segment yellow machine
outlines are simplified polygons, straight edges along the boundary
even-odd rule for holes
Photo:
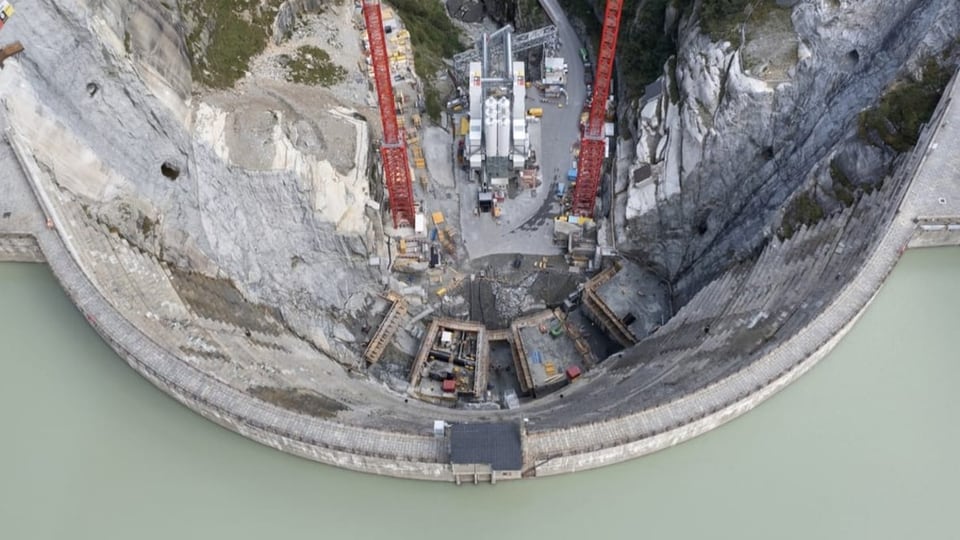
[[[2,28],[9,18],[14,14],[14,7],[5,0],[1,0],[0,3],[0,28]]]

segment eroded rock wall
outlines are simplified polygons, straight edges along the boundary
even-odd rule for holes
[[[9,122],[29,141],[40,165],[53,172],[60,188],[107,228],[179,269],[229,279],[252,301],[282,307],[293,329],[333,355],[345,352],[333,340],[334,327],[362,310],[368,293],[379,288],[367,262],[376,245],[373,223],[368,216],[369,191],[366,123],[323,89],[257,80],[249,74],[238,89],[214,93],[195,85],[184,46],[186,30],[175,3],[158,0],[105,0],[74,4],[42,0],[18,6],[16,18],[4,28],[4,39],[20,39],[27,51],[9,64],[0,83]]]
[[[856,118],[859,111],[874,103],[898,74],[916,69],[923,59],[948,47],[960,32],[960,5],[951,0],[881,0],[847,1],[808,0],[787,9],[778,8],[743,25],[740,48],[726,41],[715,43],[699,31],[699,21],[689,17],[681,23],[678,58],[665,67],[665,90],[659,98],[644,105],[637,121],[634,164],[621,167],[618,180],[617,237],[620,248],[672,277],[681,303],[721,271],[756,254],[776,233],[785,203],[793,194],[822,182],[833,156],[840,155],[856,174],[875,179],[889,166],[893,155],[866,147],[856,136]],[[826,210],[840,209],[828,201]]]

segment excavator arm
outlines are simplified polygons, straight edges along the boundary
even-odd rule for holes
[[[19,41],[15,41],[0,48],[0,69],[4,68],[4,61],[9,58],[18,54],[24,51],[24,47],[22,45]]]

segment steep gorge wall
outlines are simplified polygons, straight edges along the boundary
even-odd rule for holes
[[[281,42],[295,27],[299,16],[305,13],[321,11],[335,0],[284,0],[280,6],[273,26],[272,39],[275,43]]]
[[[924,58],[947,48],[960,32],[960,5],[948,0],[840,1],[808,0],[788,9],[777,8],[745,24],[742,33],[744,48],[725,42],[715,43],[699,31],[699,21],[691,16],[681,22],[677,60],[666,65],[666,89],[658,100],[647,103],[638,116],[633,165],[621,167],[617,187],[619,204],[615,210],[618,244],[623,251],[670,276],[681,304],[713,277],[733,265],[752,258],[776,235],[784,204],[798,191],[821,183],[833,157],[840,153],[856,174],[877,180],[889,166],[894,155],[865,146],[856,136],[856,113],[874,103],[898,74],[915,69]],[[785,42],[796,50],[779,51]]]
[[[133,244],[185,272],[197,272],[228,280],[253,302],[284,306],[287,324],[329,352],[340,346],[327,347],[337,325],[361,313],[369,294],[380,287],[367,261],[375,246],[373,221],[369,220],[366,124],[339,110],[339,102],[322,89],[262,84],[256,99],[245,99],[236,91],[212,92],[195,85],[185,44],[189,31],[175,4],[159,0],[107,0],[65,4],[48,0],[18,6],[17,17],[3,29],[5,38],[22,40],[26,50],[0,82],[10,121],[26,137],[41,164],[52,171],[64,195]],[[224,120],[210,123],[201,110],[215,108]],[[214,143],[222,138],[233,152],[218,152]],[[250,129],[250,118],[257,119],[259,131]]]
[[[539,4],[539,0],[482,0],[487,15],[500,25],[512,24],[516,32],[524,32],[536,29],[550,23]]]

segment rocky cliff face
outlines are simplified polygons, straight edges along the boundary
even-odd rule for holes
[[[952,46],[960,32],[960,5],[952,0],[806,0],[788,8],[765,6],[748,19],[740,31],[740,45],[712,41],[701,32],[699,21],[689,16],[681,22],[678,57],[665,68],[663,95],[643,105],[637,116],[634,140],[620,145],[623,152],[617,183],[616,234],[621,249],[672,278],[679,301],[684,301],[709,279],[739,260],[750,258],[779,230],[785,207],[796,193],[808,193],[823,214],[841,206],[832,189],[831,164],[860,184],[881,181],[894,153],[864,144],[856,135],[857,113],[876,102],[896,76],[919,68],[926,58]]]
[[[280,43],[284,37],[293,31],[296,25],[299,16],[305,13],[321,11],[330,5],[334,0],[284,0],[280,6],[273,26],[272,39],[275,43]]]
[[[538,0],[482,0],[487,15],[496,22],[503,25],[509,24],[513,25],[516,32],[524,32],[533,30],[550,23],[539,5]]]
[[[376,282],[367,261],[375,246],[373,222],[368,218],[368,146],[366,122],[346,108],[327,90],[248,77],[239,89],[212,93],[194,85],[185,44],[187,31],[176,6],[163,0],[102,0],[74,3],[41,0],[18,6],[16,18],[4,28],[3,39],[21,39],[27,51],[9,65],[0,78],[9,123],[29,140],[40,163],[54,172],[62,189],[105,225],[138,246],[181,269],[229,279],[252,301],[282,307],[290,325],[329,352],[337,354],[338,346],[330,344],[334,326],[360,310]]]

